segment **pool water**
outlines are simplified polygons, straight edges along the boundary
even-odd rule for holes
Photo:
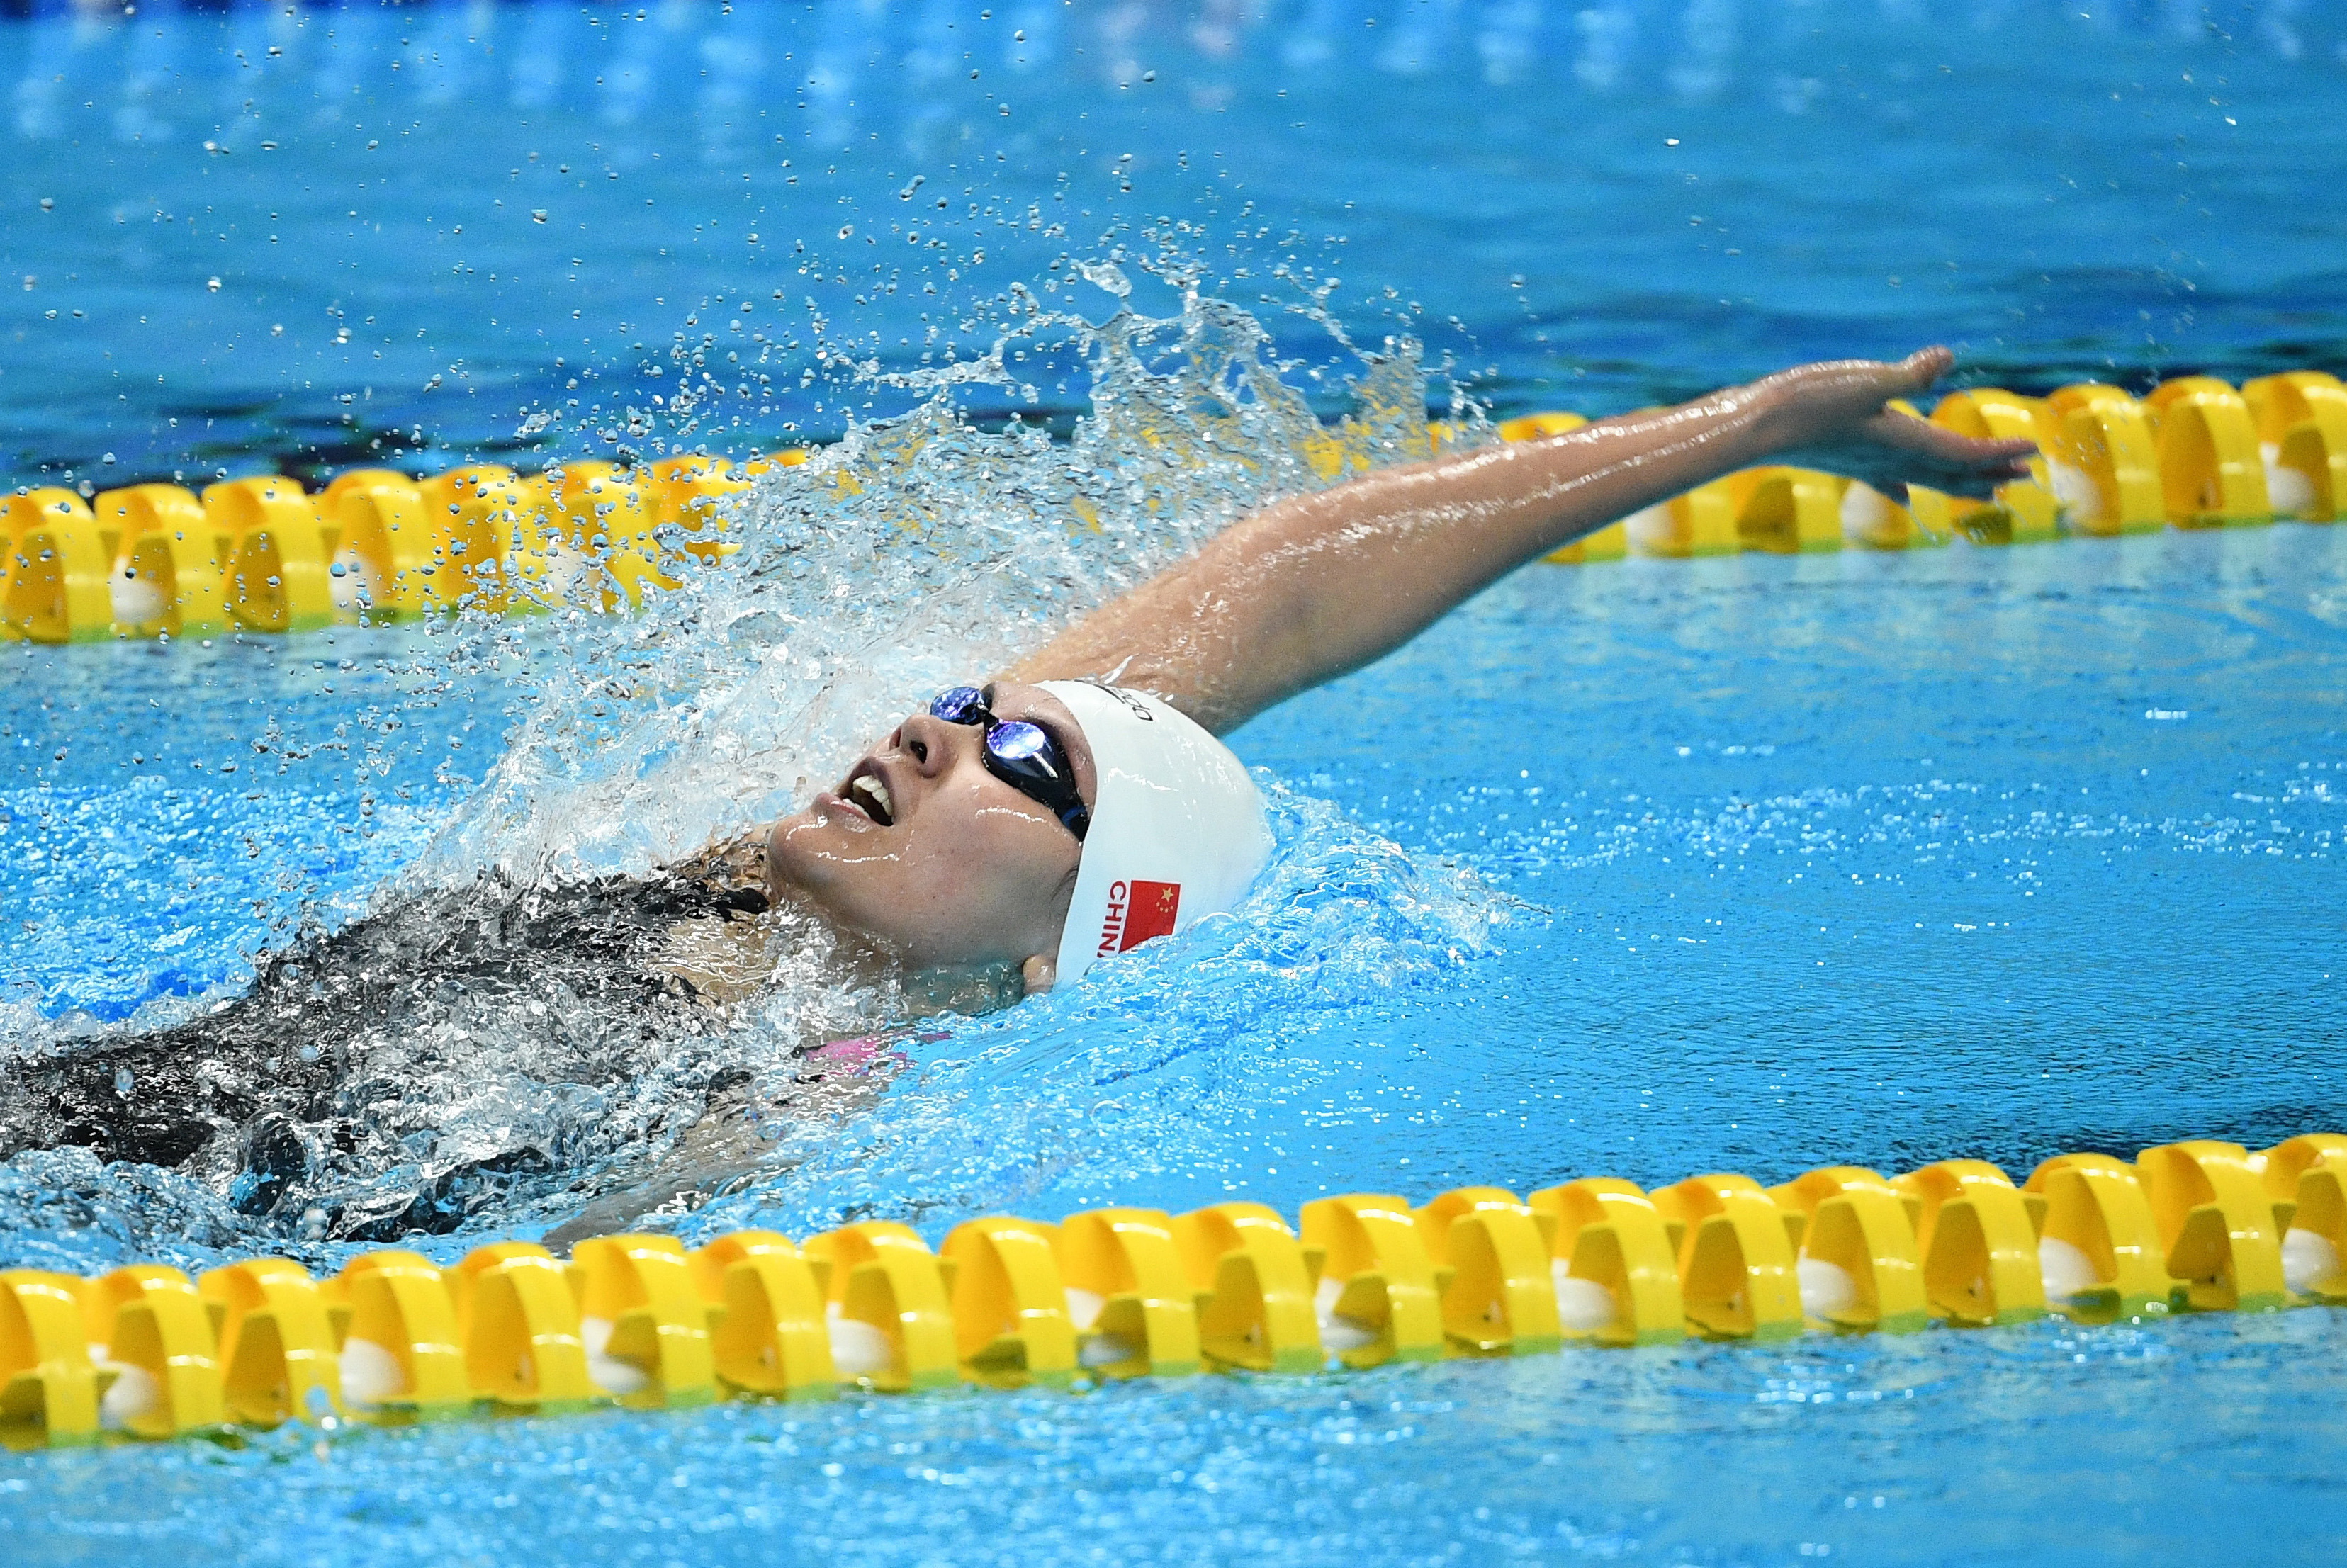
[[[1408,330],[1504,412],[1564,405],[1594,414],[1696,392],[1802,359],[1957,343],[1972,374],[2032,390],[2090,376],[2131,385],[2192,369],[2236,378],[2339,360],[2347,320],[2336,211],[2314,197],[2341,169],[2347,15],[2300,0],[2058,5],[1988,0],[1611,0],[1569,8],[1510,0],[1215,0],[1183,5],[864,0],[297,6],[148,2],[132,16],[0,17],[11,195],[0,213],[0,478],[97,482],[284,468],[309,475],[384,456],[420,466],[680,442],[739,449],[819,435],[907,400],[841,364],[901,372],[986,350],[1003,329],[1010,285],[1099,313],[1101,295],[1063,287],[1072,261],[1167,233],[1221,295],[1260,311],[1325,413],[1343,400],[1317,311],[1368,348]],[[1068,420],[1086,398],[1069,364],[1040,355],[1011,364],[1032,392],[973,387],[975,410]],[[721,377],[724,393],[671,418],[667,404],[685,371]]]
[[[934,1240],[960,1217],[1005,1209],[1046,1217],[1109,1200],[1183,1207],[1244,1192],[1289,1209],[1317,1194],[1618,1173],[1651,1184],[1719,1167],[1774,1181],[1830,1161],[1895,1170],[1960,1153],[2025,1169],[2049,1153],[2210,1134],[2263,1142],[2337,1123],[2338,917],[2347,764],[2336,702],[2347,552],[2335,530],[2290,525],[2252,532],[1913,555],[1532,569],[1493,590],[1411,650],[1242,731],[1242,753],[1355,824],[1296,825],[1320,909],[1263,908],[1247,937],[1170,945],[1081,990],[957,1029],[831,1152],[684,1223],[692,1237],[753,1220],[803,1234],[847,1212],[907,1214]],[[594,1553],[612,1560],[1783,1560],[1822,1548],[1865,1562],[2044,1562],[2049,1528],[2097,1557],[2212,1549],[2219,1562],[2315,1561],[2347,1520],[2333,1475],[2347,1326],[2305,1310],[2280,1317],[1603,1353],[1289,1381],[1212,1378],[1072,1396],[979,1395],[261,1438],[241,1451],[195,1445],[56,1456],[10,1468],[5,1528],[20,1560],[149,1554],[239,1528],[255,1561]],[[12,1260],[96,1269],[133,1255],[197,1262],[267,1245],[156,1179],[20,1159],[0,1185]],[[153,655],[108,648],[13,656],[11,730],[46,747],[21,692],[83,699],[77,725],[138,719]],[[126,827],[152,816],[152,783],[84,762],[70,775],[80,815]],[[187,681],[321,680],[282,652],[180,650]],[[112,958],[130,970],[181,925],[132,881]],[[39,865],[20,840],[8,894],[86,891],[85,865]],[[420,830],[395,822],[321,880],[362,884]],[[333,810],[267,775],[266,802],[213,801],[222,816]],[[10,789],[12,817],[69,783],[57,764],[41,786]],[[503,1229],[493,1215],[425,1250],[447,1255]],[[170,950],[233,952],[226,918]],[[70,948],[75,930],[28,920],[34,953]],[[348,712],[353,693],[309,691],[302,706]]]
[[[1391,7],[1372,29],[1334,9],[736,7],[586,16],[544,8],[183,12],[0,22],[28,69],[15,101],[19,166],[59,198],[0,214],[11,337],[0,399],[22,477],[525,453],[847,435],[805,475],[770,479],[737,520],[744,555],[634,618],[567,615],[153,646],[0,649],[0,1038],[36,1058],[188,1017],[238,991],[261,948],[502,867],[526,879],[636,869],[772,814],[907,704],[1166,559],[1255,497],[1306,483],[1313,408],[1398,451],[1453,394],[1597,413],[1800,356],[1952,336],[2007,383],[2342,364],[2336,227],[2302,180],[2338,165],[2336,16],[1790,8]],[[853,1217],[903,1217],[933,1241],[969,1215],[1381,1192],[1736,1170],[1772,1183],[1817,1165],[1989,1157],[2017,1176],[2053,1153],[2339,1129],[2347,528],[2288,525],[2049,546],[1526,569],[1380,664],[1266,714],[1233,738],[1268,787],[1281,847],[1244,917],[1136,951],[1070,992],[924,1030],[862,1098],[815,1119],[766,1114],[763,1155],[725,1196],[658,1221],[692,1241],[752,1223],[802,1235]],[[2014,1563],[2184,1555],[2227,1563],[2327,1560],[2347,1521],[2338,1482],[2347,1326],[2305,1312],[1582,1354],[1301,1378],[1200,1378],[1063,1395],[984,1393],[323,1432],[18,1458],[0,1468],[0,1540],[25,1563],[216,1553],[273,1561],[1522,1561]],[[280,1253],[330,1269],[355,1250],[345,1206],[521,1147],[542,1162],[408,1243],[444,1261],[655,1184],[709,1088],[673,1050],[630,1082],[559,1093],[487,1054],[463,1085],[388,1082],[436,1120],[261,1213],[180,1174],[44,1152],[0,1162],[0,1264],[77,1269]],[[809,331],[662,355],[687,316],[770,298],[779,253],[804,241],[835,282],[784,272],[875,367],[815,360]],[[423,232],[468,170],[574,161],[601,144],[573,241],[493,179],[468,272]],[[1004,25],[1053,39],[1002,115],[938,49]],[[804,126],[727,142],[803,38],[829,63]],[[1034,357],[944,389],[917,379],[928,310],[960,363],[1011,326]],[[755,1076],[787,1070],[795,989],[707,1047]],[[687,102],[625,97],[601,49],[708,70]],[[1134,168],[1028,231],[1062,167],[1131,147]],[[837,232],[879,222],[908,257],[890,294]],[[123,201],[196,190],[236,227],[169,226]],[[649,401],[725,364],[722,416]],[[903,231],[951,164],[958,231]],[[1409,329],[1450,372],[1355,352]],[[692,247],[673,206],[761,235]],[[388,241],[335,218],[361,178]],[[1346,280],[1319,317],[1294,313],[1335,255]],[[1101,534],[1061,526],[1075,495],[1099,502]]]

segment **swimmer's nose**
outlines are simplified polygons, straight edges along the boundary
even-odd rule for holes
[[[953,724],[925,712],[908,717],[898,729],[898,749],[912,763],[918,775],[928,780],[941,777],[954,767],[961,745],[977,739],[979,732],[974,726]]]

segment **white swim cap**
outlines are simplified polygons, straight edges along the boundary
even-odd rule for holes
[[[1271,840],[1262,797],[1238,758],[1213,734],[1169,704],[1144,693],[1082,681],[1040,683],[1073,712],[1093,757],[1097,784],[1075,886],[1058,953],[1056,984],[1072,984],[1098,958],[1126,950],[1153,937],[1171,935],[1237,904],[1270,855]]]

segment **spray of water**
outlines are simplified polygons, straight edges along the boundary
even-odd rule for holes
[[[414,874],[424,880],[467,876],[486,863],[533,878],[560,871],[641,870],[792,808],[928,691],[1008,662],[1077,615],[1178,560],[1250,507],[1374,464],[1428,456],[1425,375],[1411,341],[1357,359],[1352,415],[1329,428],[1283,379],[1268,333],[1247,311],[1204,293],[1177,259],[1152,259],[1151,269],[1180,292],[1178,313],[1151,318],[1130,309],[1130,281],[1113,260],[1081,268],[1119,306],[1097,326],[1013,288],[1007,331],[985,356],[895,374],[861,366],[870,380],[923,395],[907,415],[857,428],[803,466],[772,471],[725,507],[739,554],[617,625],[581,608],[603,585],[583,580],[551,609],[565,657],[538,661],[531,718],[480,793]],[[957,396],[979,386],[1034,398],[1018,378],[1015,355],[1081,354],[1090,370],[1091,412],[1065,444],[1020,421],[990,432],[959,415]]]
[[[1251,1081],[1313,1071],[1290,1047],[1335,1013],[1449,974],[1473,957],[1506,905],[1461,871],[1422,864],[1267,778],[1280,854],[1245,910],[1130,956],[1070,992],[1020,1004],[980,979],[942,994],[856,968],[826,933],[791,915],[697,903],[659,868],[794,807],[931,690],[999,667],[1267,499],[1430,450],[1424,374],[1409,343],[1356,358],[1351,415],[1325,425],[1286,383],[1261,323],[1162,258],[1148,263],[1181,299],[1173,315],[1139,314],[1115,260],[1082,269],[1116,303],[1097,324],[1011,291],[1005,334],[985,356],[891,376],[864,369],[919,400],[727,502],[725,536],[739,550],[629,616],[597,613],[601,584],[579,579],[536,625],[470,624],[437,641],[439,657],[509,666],[528,714],[483,785],[360,924],[264,965],[251,997],[187,1026],[183,1174],[97,1165],[81,1152],[23,1153],[0,1169],[7,1235],[37,1232],[65,1216],[135,1251],[179,1256],[257,1239],[318,1253],[425,1233],[453,1250],[484,1231],[778,1223],[801,1231],[852,1213],[936,1217],[1011,1204],[1043,1186],[1103,1187],[1210,1163]],[[1081,354],[1092,406],[1066,441],[1018,418],[989,430],[958,412],[972,387],[1028,398],[1020,355]],[[104,1086],[139,1071],[118,1039],[52,1052],[43,1070],[71,1076],[91,1118],[124,1120]]]

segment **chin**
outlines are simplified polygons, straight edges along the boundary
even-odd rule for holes
[[[817,874],[826,860],[811,841],[823,828],[811,812],[802,812],[775,821],[766,839],[766,869],[770,892],[777,895],[793,892],[810,896],[817,891],[823,880]]]
[[[889,928],[897,923],[871,907],[876,897],[884,906],[888,902],[885,886],[876,886],[866,875],[870,868],[841,858],[841,833],[810,811],[779,820],[769,833],[766,860],[768,895],[774,899],[790,901],[817,915],[835,927],[873,940],[900,955],[907,945],[905,934]]]

